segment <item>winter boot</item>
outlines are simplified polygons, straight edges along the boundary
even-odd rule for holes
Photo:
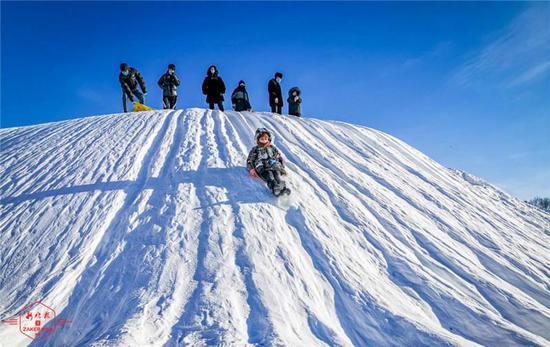
[[[282,180],[278,182],[273,186],[273,191],[274,195],[279,196],[286,193],[287,188],[286,187],[286,183]]]

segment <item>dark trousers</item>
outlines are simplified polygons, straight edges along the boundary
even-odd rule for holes
[[[144,102],[144,97],[142,93],[137,89],[133,90],[132,89],[132,94],[136,97],[138,98],[139,102],[143,104]],[[129,98],[126,92],[123,90],[122,98],[123,104],[123,109],[126,114],[127,111],[127,99]]]
[[[177,101],[177,95],[175,96],[163,96],[163,108],[166,109],[175,109]]]
[[[282,106],[278,105],[271,105],[271,109],[272,113],[274,113],[281,114],[282,112]]]
[[[216,103],[212,102],[209,103],[209,109],[214,110],[214,105],[216,104],[218,105],[218,109],[223,112],[224,110],[223,102],[221,101],[220,101]]]
[[[281,178],[281,175],[279,171],[275,170],[269,170],[261,168],[256,169],[256,170],[258,174],[263,180],[267,182],[268,187],[273,191],[275,187],[280,188],[282,184],[283,188],[284,186],[284,182]]]

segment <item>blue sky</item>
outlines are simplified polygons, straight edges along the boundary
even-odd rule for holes
[[[240,79],[245,79],[254,110],[268,111],[266,83],[276,70],[284,73],[283,89],[298,85],[303,91],[303,115],[312,117],[353,122],[385,131],[409,143],[444,165],[473,173],[523,199],[539,196],[550,196],[550,76],[550,3],[518,2],[457,3],[295,2],[14,2],[1,2],[1,127],[11,127],[121,111],[121,94],[117,79],[119,63],[124,61],[142,71],[149,88],[147,103],[155,108],[161,106],[161,91],[155,84],[168,63],[175,63],[181,80],[179,107],[205,107],[200,87],[208,65],[217,64],[230,92]]]

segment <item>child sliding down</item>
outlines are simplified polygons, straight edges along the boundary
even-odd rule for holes
[[[247,163],[247,168],[251,177],[259,177],[265,181],[272,192],[276,197],[284,194],[290,194],[290,189],[286,188],[286,184],[284,180],[281,179],[281,176],[286,174],[282,156],[278,149],[272,145],[272,134],[265,128],[258,128],[255,134],[256,146],[253,147],[248,156]]]

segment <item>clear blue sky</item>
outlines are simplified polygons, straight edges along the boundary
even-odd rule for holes
[[[205,107],[200,85],[209,64],[217,64],[230,92],[241,78],[246,81],[254,110],[268,110],[266,84],[275,71],[284,72],[283,89],[298,85],[303,91],[303,115],[358,123],[387,132],[407,142],[446,166],[463,169],[487,180],[524,199],[537,195],[550,196],[550,3],[476,3],[279,2],[155,2],[1,2],[1,127],[11,127],[121,111],[121,94],[117,79],[119,62],[126,62],[142,71],[149,88],[147,103],[155,108],[161,106],[161,93],[156,83],[168,63],[175,63],[181,80],[179,107]]]

